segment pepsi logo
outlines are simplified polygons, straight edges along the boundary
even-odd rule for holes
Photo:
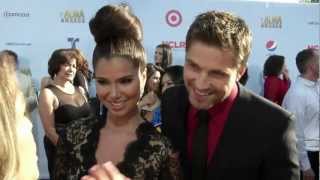
[[[276,50],[277,48],[277,43],[275,41],[271,40],[267,41],[266,45],[266,49],[269,51],[271,51],[271,52]]]
[[[169,26],[174,27],[175,27],[179,26],[182,22],[182,17],[181,13],[177,10],[171,10],[167,12],[166,15],[166,22]]]

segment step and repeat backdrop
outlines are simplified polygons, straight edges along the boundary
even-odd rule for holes
[[[143,42],[147,52],[149,62],[153,62],[155,46],[164,42],[169,44],[173,49],[174,58],[173,64],[184,64],[185,36],[189,26],[197,14],[209,10],[221,10],[230,11],[244,18],[252,30],[253,36],[253,46],[251,55],[249,59],[249,79],[247,87],[257,93],[261,93],[263,63],[270,54],[279,54],[285,56],[291,79],[295,79],[298,74],[295,64],[295,55],[304,48],[319,48],[320,40],[320,17],[319,4],[296,4],[274,3],[227,1],[203,0],[172,0],[168,1],[152,0],[131,0],[127,2],[134,12],[142,21],[144,32],[144,38]],[[89,1],[61,0],[50,1],[46,0],[28,0],[27,4],[17,0],[2,0],[0,8],[0,50],[7,49],[14,50],[19,55],[20,69],[31,76],[37,89],[42,76],[47,75],[47,63],[50,55],[55,49],[76,47],[83,51],[91,64],[92,51],[95,45],[93,38],[90,33],[88,23],[98,9],[104,5],[124,2],[115,0],[105,1],[101,0]],[[42,178],[47,177],[46,162],[42,142],[43,131],[36,110],[33,115],[38,146],[40,172]]]

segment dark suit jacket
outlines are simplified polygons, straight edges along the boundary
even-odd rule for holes
[[[232,108],[231,109],[218,145],[211,161],[209,162],[207,180],[299,180],[298,156],[296,146],[296,140],[293,123],[291,115],[280,107],[261,97],[254,94],[240,85],[238,85],[239,89],[239,93]],[[187,157],[186,123],[189,104],[188,95],[184,86],[169,88],[164,94],[162,98],[162,131],[172,142],[175,148],[180,152],[181,164],[184,171],[185,179],[189,179],[190,175],[190,163]]]

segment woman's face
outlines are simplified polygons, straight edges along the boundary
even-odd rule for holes
[[[62,79],[63,80],[72,82],[75,76],[76,72],[76,59],[72,59],[68,61],[64,64],[60,65],[60,68],[57,74],[56,73],[56,78]]]
[[[147,89],[149,90],[147,91],[153,91],[157,92],[159,90],[160,82],[161,75],[159,71],[155,71],[155,72],[148,80],[148,84],[147,82],[148,87]]]
[[[162,78],[161,85],[162,88],[161,91],[163,94],[165,90],[169,88],[174,86],[174,83],[171,78],[167,73],[165,73]]]
[[[160,47],[156,48],[155,53],[154,60],[155,58],[155,64],[159,66],[161,66],[163,58],[163,48],[158,48]]]
[[[97,62],[95,71],[96,83],[96,88],[98,97],[101,102],[107,107],[108,111],[108,115],[114,116],[123,117],[127,116],[133,113],[138,113],[138,108],[137,104],[142,94],[146,79],[146,72],[141,73],[140,69],[133,66],[127,59],[119,57],[108,59],[101,59]]]

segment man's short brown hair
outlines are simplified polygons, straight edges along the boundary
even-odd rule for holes
[[[238,17],[226,12],[208,11],[210,12],[203,13],[197,16],[195,20],[190,27],[187,33],[186,40],[186,50],[187,52],[194,41],[199,41],[208,45],[232,51],[235,57],[235,65],[246,65],[251,49],[251,39],[252,41],[251,33],[249,29],[244,20]]]

